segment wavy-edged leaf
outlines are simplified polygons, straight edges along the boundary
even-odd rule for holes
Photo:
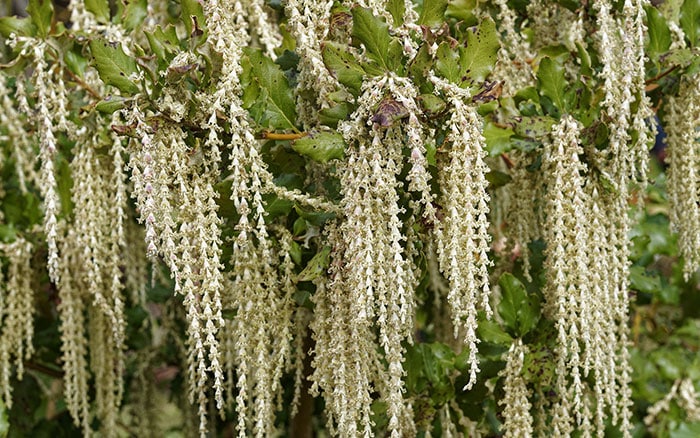
[[[47,36],[51,28],[53,13],[53,5],[51,0],[29,0],[26,10],[36,27],[38,36],[42,38]]]
[[[535,328],[540,317],[539,303],[532,296],[528,295],[524,285],[514,276],[510,273],[505,272],[499,279],[499,284],[502,294],[498,309],[500,315],[503,319],[504,323],[512,334],[518,337],[522,337]]]
[[[325,42],[322,48],[322,54],[325,65],[334,75],[339,82],[347,87],[353,94],[358,95],[360,91],[363,77],[365,76],[365,72],[352,54],[347,49],[344,45],[332,42]]]
[[[467,45],[466,50],[461,51],[461,58],[460,63],[463,74],[474,83],[479,83],[484,81],[494,68],[497,58],[497,54],[500,48],[500,37],[495,23],[490,17],[481,22],[478,26],[467,31]]]
[[[367,56],[376,62],[386,71],[394,71],[399,67],[402,56],[402,50],[400,45],[396,39],[391,37],[387,23],[382,19],[373,15],[370,9],[355,6],[352,10],[353,21],[352,36],[365,46]]]
[[[108,0],[85,0],[84,3],[86,10],[90,12],[97,18],[99,22],[104,23],[108,23],[110,20],[110,9]]]
[[[300,274],[297,277],[297,281],[311,281],[325,274],[328,268],[330,261],[330,256],[331,246],[324,246],[307,264]]]
[[[35,36],[37,29],[30,18],[22,18],[13,16],[11,17],[4,17],[0,18],[0,33],[4,38],[8,38],[13,33],[18,36]]]
[[[258,121],[262,125],[275,130],[295,130],[296,112],[294,98],[286,77],[280,67],[258,49],[245,48],[244,52],[249,59],[251,80],[255,82],[259,87],[258,103],[262,104],[262,112]]]
[[[424,0],[418,21],[418,24],[433,27],[439,27],[444,21],[444,17],[448,4],[448,0]]]
[[[137,66],[135,60],[126,54],[118,43],[113,44],[103,40],[92,40],[89,45],[94,60],[94,64],[102,80],[107,84],[114,86],[124,93],[134,94],[139,92],[139,87],[128,77],[132,74],[137,72]]]
[[[647,15],[649,39],[648,50],[651,57],[654,60],[658,59],[658,56],[666,52],[670,47],[672,40],[670,30],[665,19],[657,9],[653,7],[647,7],[646,10]]]

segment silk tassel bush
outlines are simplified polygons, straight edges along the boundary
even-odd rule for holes
[[[681,51],[697,50],[683,11],[656,9],[644,0],[573,2],[452,2],[263,0],[120,2],[75,0],[63,15],[48,2],[29,1],[28,18],[1,18],[0,31],[6,36],[0,85],[0,167],[2,171],[0,226],[0,377],[4,407],[13,407],[13,383],[46,368],[61,380],[66,412],[83,435],[121,436],[135,426],[153,436],[165,433],[157,414],[175,408],[186,435],[213,436],[219,431],[244,436],[309,435],[324,428],[332,436],[604,436],[611,425],[629,437],[637,414],[633,404],[630,318],[631,232],[647,182],[649,150],[655,134],[655,111],[661,111],[668,144],[670,224],[677,233],[685,280],[691,280],[699,265],[698,134],[700,81]],[[690,380],[679,377],[667,395],[651,405],[643,421],[652,426],[676,398],[692,419],[698,417],[697,392]],[[37,367],[33,359],[50,357],[46,344],[34,348],[35,322],[44,328],[47,311],[61,344],[50,367]],[[648,78],[652,63],[656,80],[672,96],[658,100]],[[19,199],[27,205],[25,214],[4,206]],[[681,61],[664,73],[658,66],[669,59]]]

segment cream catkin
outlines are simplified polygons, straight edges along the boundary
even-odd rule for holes
[[[20,238],[11,243],[0,243],[0,253],[7,261],[7,275],[4,279],[0,268],[0,384],[2,388],[2,403],[8,407],[12,407],[12,387],[10,383],[13,364],[16,369],[17,378],[21,379],[24,372],[24,361],[29,359],[34,351],[33,343],[35,302],[32,284],[33,272],[32,265],[33,247],[30,243]]]
[[[282,435],[280,412],[296,416],[309,395],[323,398],[326,428],[332,436],[413,436],[441,432],[443,436],[480,435],[482,424],[469,418],[457,395],[440,404],[430,395],[408,393],[424,379],[408,354],[444,341],[457,355],[438,380],[474,389],[484,362],[506,365],[483,383],[490,397],[501,393],[502,435],[603,436],[610,422],[630,437],[632,400],[629,329],[630,201],[645,184],[648,146],[654,136],[653,111],[645,90],[648,0],[594,0],[573,11],[563,2],[534,1],[511,8],[508,1],[448,2],[442,10],[408,0],[310,1],[221,0],[136,2],[99,14],[93,1],[72,0],[68,22],[43,25],[36,16],[27,30],[18,25],[6,41],[22,70],[15,79],[0,75],[0,170],[12,172],[12,182],[0,186],[0,200],[20,192],[23,199],[41,199],[39,224],[0,223],[0,391],[4,405],[11,407],[13,373],[21,379],[33,349],[36,277],[56,287],[65,406],[83,435],[118,436],[128,415],[143,434],[163,434],[153,417],[164,394],[152,373],[166,344],[180,365],[169,364],[185,383],[190,404],[181,414],[187,435],[216,435],[211,415],[235,412],[228,434],[261,437]],[[670,216],[689,281],[700,266],[699,155],[700,75],[682,76],[678,95],[662,102],[668,142]],[[544,282],[542,324],[554,329],[551,341],[514,333],[502,311],[489,326],[480,326],[479,315],[491,318],[499,298],[491,282],[520,257],[529,295]],[[700,419],[700,404],[690,379],[681,378],[648,410],[645,422],[651,428],[674,401],[694,420]],[[551,109],[537,64],[547,55],[564,68],[565,87],[562,108]],[[131,355],[127,308],[138,305],[148,313],[138,330],[149,331],[150,344]],[[334,137],[331,160],[297,152],[297,138],[314,141],[319,130]],[[304,190],[278,186],[278,154],[289,159],[290,173]],[[553,361],[541,388],[528,365],[540,352]],[[667,18],[673,49],[687,46],[677,10]],[[500,38],[501,50],[475,55],[462,38],[469,32],[468,44],[496,45],[481,38]],[[189,36],[178,9],[201,13],[205,18]],[[310,279],[300,275],[315,250],[328,258]],[[494,35],[467,27],[466,21],[492,19],[499,23]],[[538,238],[546,244],[543,274],[528,249]],[[503,96],[473,80],[471,68],[488,71],[485,85],[502,82]],[[511,176],[506,186],[489,191],[491,167]],[[124,53],[102,66],[94,42]],[[274,78],[263,85],[251,61],[258,55]],[[549,126],[542,137],[520,135],[525,122]],[[295,115],[280,129],[268,115],[278,110]],[[177,294],[164,303],[150,299],[164,285]],[[330,46],[346,52],[334,66],[323,57]],[[505,347],[493,356],[479,346],[483,338]],[[577,108],[578,90],[600,108]],[[491,149],[494,130],[506,152]],[[584,58],[597,63],[582,75]],[[492,270],[496,257],[506,261]],[[135,378],[125,390],[125,376]]]
[[[529,399],[531,396],[531,392],[527,387],[527,383],[522,375],[523,371],[524,358],[528,351],[527,347],[523,345],[522,340],[516,339],[512,344],[506,356],[506,368],[501,372],[505,377],[504,389],[505,393],[505,398],[499,401],[499,405],[505,405],[503,414],[505,419],[503,427],[505,437],[509,438],[514,437],[522,437],[524,438],[533,436],[533,419],[530,412],[531,406]]]
[[[669,165],[667,188],[671,206],[669,214],[672,226],[679,236],[678,243],[680,252],[684,259],[683,271],[686,279],[695,273],[700,266],[700,209],[697,204],[700,200],[700,188],[696,182],[700,176],[697,171],[700,158],[697,135],[700,117],[700,74],[682,80],[678,96],[670,99],[664,121],[668,147],[667,161]]]
[[[452,108],[452,114],[447,126],[447,151],[441,159],[438,176],[441,192],[438,202],[442,209],[444,217],[435,229],[440,269],[451,283],[447,298],[453,320],[454,337],[464,337],[464,343],[469,349],[470,375],[466,390],[475,383],[479,370],[477,354],[477,310],[483,308],[487,317],[491,317],[489,276],[488,269],[491,264],[489,257],[490,241],[488,215],[489,211],[486,174],[489,170],[485,162],[485,140],[481,131],[482,122],[474,108],[465,102],[468,95],[465,90],[433,76],[432,81],[444,91]]]

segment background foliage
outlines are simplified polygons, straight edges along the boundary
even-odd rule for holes
[[[259,43],[245,48],[241,59],[241,98],[261,142],[263,158],[278,186],[307,193],[324,193],[332,203],[340,199],[339,180],[331,173],[309,183],[315,164],[330,165],[344,158],[347,145],[335,128],[356,109],[365,83],[388,72],[412,79],[419,90],[423,123],[445,138],[448,104],[425,74],[431,70],[470,92],[484,121],[483,131],[493,170],[487,175],[493,192],[513,182],[507,170],[492,164],[511,153],[529,153],[533,172],[541,166],[542,140],[565,113],[583,122],[586,139],[603,149],[608,135],[600,119],[602,92],[589,80],[600,67],[599,54],[580,45],[575,50],[559,45],[541,47],[531,64],[536,65],[536,84],[503,97],[487,79],[495,66],[501,38],[494,19],[478,20],[473,11],[479,2],[467,0],[424,0],[416,5],[425,40],[409,64],[398,38],[384,20],[365,8],[336,5],[331,30],[346,27],[351,35],[348,45],[332,40],[322,46],[323,63],[350,95],[336,92],[334,104],[319,111],[317,131],[308,136],[297,112],[295,90],[300,56],[288,31],[272,57]],[[99,34],[72,30],[62,6],[43,0],[29,1],[28,17],[0,17],[0,33],[4,36],[2,79],[11,90],[32,67],[31,59],[18,53],[22,38],[45,39],[48,58],[70,89],[69,119],[77,126],[93,128],[128,139],[139,135],[128,121],[113,123],[112,114],[137,103],[149,112],[152,126],[176,120],[187,133],[186,142],[194,156],[207,136],[201,127],[199,91],[212,92],[220,78],[221,55],[207,47],[206,21],[200,4],[194,0],[168,1],[162,24],[140,31],[150,14],[147,1],[85,0],[85,7],[101,24],[118,26],[135,37],[128,52]],[[630,313],[634,436],[699,437],[700,419],[674,398],[668,408],[644,423],[650,407],[666,397],[680,381],[689,380],[697,392],[700,388],[700,299],[698,274],[685,279],[676,236],[670,231],[662,134],[655,147],[649,184],[638,194],[630,211],[635,224],[631,234]],[[468,353],[438,338],[429,280],[424,276],[417,290],[415,344],[405,346],[405,397],[413,400],[417,427],[441,437],[444,406],[455,406],[490,436],[501,434],[504,356],[516,337],[530,348],[523,367],[524,379],[548,395],[554,379],[555,332],[553,322],[542,315],[544,241],[536,240],[529,243],[531,270],[526,276],[520,259],[506,260],[511,254],[494,250],[491,254],[497,267],[508,266],[496,279],[502,294],[493,320],[479,319],[480,373],[475,387],[463,392],[469,376]],[[7,124],[0,128],[2,195],[0,240],[8,245],[20,237],[33,244],[31,285],[36,299],[34,357],[25,361],[26,372],[21,380],[13,379],[13,408],[0,407],[0,436],[74,436],[80,432],[71,419],[63,397],[57,291],[46,270],[47,249],[42,230],[42,188],[30,184],[23,192]],[[187,328],[183,318],[170,315],[182,304],[165,267],[148,262],[145,295],[141,301],[130,298],[124,311],[126,353],[124,405],[117,419],[119,436],[141,435],[135,393],[144,377],[155,383],[152,404],[153,430],[166,436],[187,436],[193,433],[193,410],[185,396],[182,342]],[[681,77],[694,75],[700,68],[700,0],[658,2],[646,7],[647,94],[662,121],[667,97],[677,95]],[[335,213],[266,193],[266,222],[284,225],[294,236],[290,249],[296,283],[295,306],[313,310],[314,281],[328,269],[330,248],[314,238]],[[63,133],[58,136],[55,167],[61,218],[75,216],[72,169],[76,141]],[[239,216],[230,197],[232,185],[224,170],[216,186],[223,241],[234,237]],[[372,121],[388,128],[406,118],[401,106],[380,105]],[[230,408],[226,421],[210,414],[211,435],[233,435],[236,414]],[[324,429],[324,401],[317,397],[306,415],[315,431]],[[677,14],[688,46],[673,49],[668,17]],[[377,430],[387,428],[386,405],[377,399],[371,407]],[[160,103],[169,90],[177,90],[178,115]],[[436,157],[442,153],[439,145],[426,145],[430,172],[436,173]],[[284,375],[284,406],[289,406],[293,396],[293,375]],[[272,15],[285,24],[284,6],[277,1],[265,2]],[[97,91],[84,81],[89,71],[96,71],[106,87]],[[588,7],[586,1],[566,0],[553,3],[575,12]],[[403,15],[403,1],[388,1],[388,10],[398,22]],[[527,16],[527,1],[507,2],[520,18]],[[290,409],[276,412],[276,422],[282,427],[292,422]],[[575,80],[564,70],[572,58],[580,68]],[[192,53],[197,62],[173,63],[181,53]],[[223,245],[224,266],[228,263],[233,245]],[[164,324],[174,335],[155,340]],[[234,320],[236,311],[224,308],[223,319]],[[135,223],[136,205],[130,200],[130,220]],[[29,89],[29,107],[35,107],[34,90]],[[229,159],[224,153],[220,169],[228,169]],[[98,419],[90,427],[100,429]],[[620,433],[611,427],[610,436]]]

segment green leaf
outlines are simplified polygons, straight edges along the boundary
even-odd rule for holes
[[[484,319],[479,321],[477,332],[480,340],[500,345],[508,346],[513,342],[513,338],[504,331],[495,321]]]
[[[566,81],[563,67],[550,58],[546,57],[541,60],[537,74],[538,84],[541,95],[548,97],[556,107],[562,112],[566,111],[565,93]]]
[[[436,115],[442,112],[446,109],[446,102],[439,97],[433,94],[421,94],[418,98],[421,108],[425,111],[430,115]]]
[[[402,50],[398,42],[389,35],[389,27],[383,19],[374,16],[369,8],[355,7],[352,10],[353,22],[352,37],[356,39],[365,46],[367,56],[376,62],[386,71],[395,71],[401,61],[402,55]]]
[[[490,73],[494,67],[497,59],[497,54],[500,48],[500,37],[495,23],[491,18],[487,18],[480,23],[476,28],[470,28],[467,32],[467,45],[466,49],[461,51],[461,57],[460,62],[462,71],[466,77],[475,83],[482,83]]]
[[[695,47],[698,42],[698,36],[700,32],[700,0],[685,0],[680,11],[680,24],[686,36],[690,42],[691,46]]]
[[[30,18],[21,18],[13,16],[11,17],[4,17],[0,18],[0,34],[5,38],[9,38],[10,34],[13,33],[18,36],[34,36],[37,29]]]
[[[648,23],[649,41],[648,51],[652,59],[654,60],[658,59],[658,56],[668,51],[672,41],[670,31],[665,19],[655,7],[647,7],[646,10]]]
[[[518,136],[536,139],[540,139],[550,134],[552,126],[557,122],[554,118],[546,116],[524,116],[518,118],[514,125],[514,131]]]
[[[307,264],[300,274],[297,277],[297,281],[301,282],[304,281],[311,281],[325,274],[329,266],[331,246],[324,246]]]
[[[296,112],[294,98],[286,77],[280,67],[258,49],[245,48],[244,52],[249,58],[251,78],[260,88],[259,103],[263,104],[264,110],[262,117],[258,122],[267,127],[278,130],[297,130],[295,126]]]
[[[164,69],[168,66],[179,50],[179,40],[177,36],[175,28],[172,26],[168,26],[164,29],[159,25],[151,32],[144,32],[149,43],[149,45],[158,62],[159,68]]]
[[[148,11],[147,10],[148,4],[147,0],[130,0],[124,9],[121,19],[121,23],[124,27],[126,29],[130,31],[139,28],[148,15]]]
[[[489,183],[489,187],[492,189],[498,188],[504,186],[512,181],[512,177],[508,174],[497,170],[492,170],[486,174],[486,178]]]
[[[513,129],[500,127],[489,121],[485,124],[483,132],[486,142],[486,146],[487,150],[491,156],[496,156],[508,151],[511,149],[511,138],[514,134]]]
[[[109,95],[103,99],[96,105],[95,109],[100,112],[108,114],[111,114],[125,106],[126,99],[120,96],[115,96]]]
[[[436,27],[441,26],[444,22],[444,17],[448,4],[448,0],[424,0],[418,22],[419,25],[423,25],[431,27]]]
[[[295,151],[316,161],[324,163],[334,159],[343,159],[346,146],[342,135],[336,132],[323,132],[318,134],[299,139],[292,143],[292,147]]]
[[[506,271],[499,279],[499,285],[501,289],[501,301],[498,306],[498,311],[510,333],[518,337],[523,337],[536,326],[540,316],[539,303],[528,294],[524,285],[514,276]]]
[[[202,37],[204,34],[204,28],[206,24],[202,6],[197,0],[182,0],[181,5],[182,9],[181,18],[184,23],[188,37]]]
[[[403,20],[405,11],[405,0],[388,0],[386,6],[387,9],[391,15],[394,21],[394,26],[400,26],[403,24]]]
[[[697,438],[700,434],[700,422],[694,422],[690,423],[682,422],[679,427],[669,432],[669,438]]]
[[[115,86],[124,93],[131,94],[135,94],[139,92],[139,88],[133,81],[129,79],[130,75],[137,72],[136,62],[123,51],[119,43],[111,44],[104,40],[92,40],[90,43],[90,49],[94,60],[94,64],[101,78],[106,84]]]
[[[75,50],[69,50],[65,52],[64,59],[67,67],[75,74],[79,77],[83,77],[88,63],[87,59],[83,57],[79,51],[74,49]]]
[[[51,0],[29,0],[26,10],[36,27],[38,36],[42,38],[47,36],[51,28],[53,13],[53,5]]]
[[[448,5],[445,12],[448,17],[455,18],[460,21],[464,22],[468,27],[476,24],[478,20],[473,11],[476,8],[477,0],[449,0]]]
[[[444,42],[439,45],[436,55],[435,71],[449,81],[455,83],[461,83],[462,71],[460,64],[460,58],[459,51],[452,47],[450,43]]]
[[[322,54],[325,65],[332,72],[339,82],[347,87],[354,95],[358,95],[360,92],[362,80],[366,73],[349,50],[347,50],[347,46],[332,42],[326,42],[322,47]]]
[[[84,2],[86,10],[90,12],[102,23],[108,23],[110,20],[110,15],[109,0],[85,0]]]

